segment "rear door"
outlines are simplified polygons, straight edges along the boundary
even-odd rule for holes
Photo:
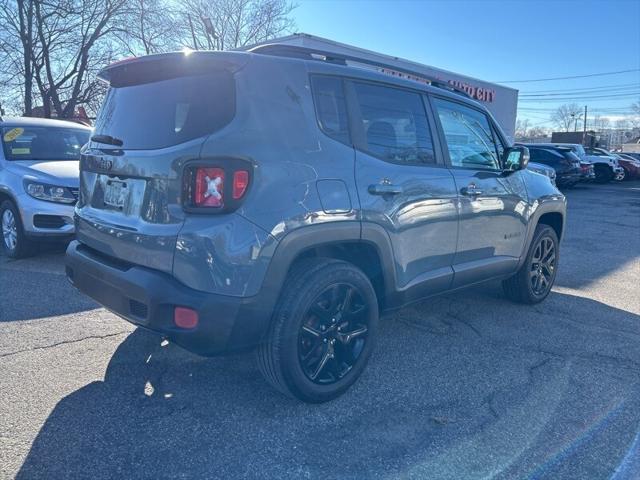
[[[425,107],[423,95],[416,91],[400,89],[389,85],[357,81],[348,83],[351,115],[355,118],[354,133],[356,148],[356,178],[363,222],[380,225],[389,235],[395,259],[395,274],[401,302],[406,301],[449,288],[452,278],[452,264],[455,252],[457,229],[456,190],[452,175],[445,167],[440,157],[437,140],[433,133],[433,120]],[[362,234],[366,238],[366,228]]]
[[[93,139],[83,153],[81,160],[81,195],[78,207],[77,234],[80,241],[106,254],[134,263],[165,271],[171,271],[176,238],[184,219],[182,204],[182,173],[185,163],[199,157],[201,146],[207,136],[229,123],[233,117],[235,95],[232,73],[211,65],[186,64],[168,55],[155,62],[143,61],[130,64],[109,71],[110,87],[96,122]]]
[[[455,180],[459,201],[459,226],[457,248],[454,263],[455,276],[453,286],[457,287],[513,271],[523,250],[527,225],[527,195],[521,171],[505,173],[501,159],[505,146],[487,114],[481,110],[459,102],[434,96],[432,100],[441,130],[450,168]]]

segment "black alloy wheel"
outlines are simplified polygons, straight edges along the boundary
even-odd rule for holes
[[[257,364],[265,379],[280,392],[305,402],[318,403],[329,401],[343,394],[356,382],[365,368],[375,343],[379,314],[376,293],[367,275],[353,264],[340,260],[328,258],[311,258],[299,261],[291,268],[274,312],[269,330],[256,351]]]
[[[554,283],[557,273],[559,257],[559,240],[556,232],[550,225],[540,224],[536,227],[527,255],[519,269],[515,274],[502,282],[503,288],[507,297],[513,301],[520,303],[531,304],[539,303],[547,297]]]
[[[299,332],[298,356],[301,368],[309,380],[318,384],[331,384],[341,379],[353,368],[364,348],[368,335],[367,308],[362,295],[354,285],[338,283],[330,286],[315,298],[307,311]]]
[[[546,295],[551,287],[555,274],[556,259],[555,246],[553,240],[549,237],[542,237],[534,248],[530,269],[531,286],[533,293],[537,296]]]

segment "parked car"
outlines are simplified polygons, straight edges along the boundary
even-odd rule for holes
[[[532,171],[543,175],[549,178],[550,181],[555,187],[556,183],[556,170],[546,165],[529,161],[527,168]]]
[[[502,279],[507,297],[529,305],[544,300],[554,283],[565,222],[566,198],[545,178],[526,169],[529,155],[526,147],[512,147],[485,107],[446,85],[429,85],[346,64],[351,58],[302,48],[273,45],[247,52],[188,52],[139,57],[107,67],[99,76],[111,83],[89,144],[82,150],[81,196],[76,209],[77,239],[67,248],[66,275],[76,287],[128,321],[158,332],[192,352],[210,356],[254,348],[262,375],[278,390],[306,402],[325,402],[345,392],[363,372],[377,336],[379,313],[433,295],[491,279]]]
[[[622,153],[616,153],[615,155],[620,165],[625,171],[625,179],[629,179],[640,178],[640,160],[626,154]]]
[[[524,144],[529,150],[531,161],[549,166],[556,171],[556,184],[560,187],[570,188],[574,186],[583,179],[583,174],[580,159],[574,154],[570,148],[564,147],[550,147],[552,146],[539,147],[538,144]]]
[[[606,150],[602,149],[589,147],[585,149],[588,160],[593,163],[596,176],[596,182],[601,183],[605,183],[612,180],[622,181],[625,176],[625,170],[620,166],[616,157],[610,154]]]
[[[0,123],[2,149],[0,149],[0,216],[2,227],[2,249],[7,256],[18,258],[31,254],[36,240],[70,240],[74,232],[73,213],[78,194],[80,149],[89,139],[91,129],[71,122],[32,118],[5,118]]]
[[[596,176],[594,168],[594,165],[590,162],[586,160],[580,160],[580,164],[582,176],[581,182],[590,182],[595,180]]]

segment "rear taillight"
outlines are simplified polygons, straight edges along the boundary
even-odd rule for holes
[[[225,173],[223,169],[217,168],[197,167],[195,171],[195,185],[193,191],[193,205],[197,207],[222,207],[224,204],[224,185]]]
[[[186,208],[213,212],[233,210],[237,208],[248,189],[250,182],[250,171],[246,162],[236,161],[229,161],[230,165],[218,166],[200,165],[189,167],[185,170],[184,185],[184,204]]]
[[[234,171],[233,182],[233,199],[237,200],[241,198],[244,194],[248,186],[249,178],[249,172],[245,170]]]

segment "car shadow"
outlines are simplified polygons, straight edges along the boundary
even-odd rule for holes
[[[64,254],[67,244],[51,243],[43,243],[39,248],[39,254],[28,258],[16,260],[0,256],[0,322],[6,322],[44,318],[70,314],[95,309],[100,306],[88,297],[79,293],[66,279],[64,271]]]
[[[640,452],[633,442],[640,424],[640,316],[592,300],[554,292],[543,304],[527,308],[507,302],[494,284],[430,300],[384,316],[374,357],[359,382],[341,398],[322,405],[305,405],[273,391],[259,376],[249,355],[208,359],[194,356],[171,344],[162,346],[157,335],[137,329],[118,346],[109,363],[103,381],[95,381],[67,395],[54,407],[36,438],[16,478],[370,478],[374,477],[465,478],[606,478]]]

